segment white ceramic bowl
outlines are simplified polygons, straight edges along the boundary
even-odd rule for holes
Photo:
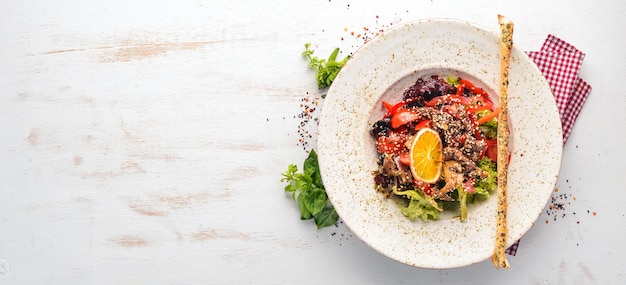
[[[447,19],[429,19],[404,24],[379,36],[359,49],[344,67],[328,91],[320,117],[318,143],[319,162],[324,183],[330,199],[342,219],[357,236],[374,249],[395,260],[409,265],[426,268],[448,268],[464,266],[482,261],[490,257],[494,249],[497,198],[494,194],[489,200],[469,207],[467,222],[462,223],[452,215],[442,215],[438,221],[425,222],[418,220],[411,222],[400,211],[400,207],[391,199],[387,199],[374,189],[372,171],[377,169],[375,140],[369,133],[371,125],[384,114],[380,100],[399,101],[403,90],[413,83],[417,78],[432,74],[447,75],[457,74],[470,79],[494,95],[500,80],[499,33],[463,21]],[[555,102],[549,86],[536,66],[521,50],[514,48],[510,62],[509,108],[511,155],[509,170],[508,246],[520,238],[534,223],[550,198],[559,173],[562,151],[562,129]]]

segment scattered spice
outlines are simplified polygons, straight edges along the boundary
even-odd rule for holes
[[[375,27],[373,28],[366,26],[362,26],[362,32],[360,31],[349,30],[348,28],[344,28],[344,32],[349,32],[350,36],[357,40],[357,44],[352,47],[358,47],[370,41],[376,37],[383,34],[384,32],[392,27],[394,23],[390,22],[387,24],[383,24],[379,23],[380,15],[375,15]],[[342,39],[343,41],[343,36]]]
[[[555,220],[567,218],[565,217],[569,214],[576,216],[576,212],[572,211],[566,211],[571,204],[570,199],[576,201],[576,197],[575,197],[570,193],[559,193],[559,188],[555,188],[552,196],[545,210],[545,212],[549,218],[545,220],[545,224],[549,224],[549,220],[557,221]],[[596,216],[598,212],[587,209],[586,211],[588,215]],[[576,219],[576,224],[581,224],[580,217]],[[566,182],[569,182],[569,179],[566,179]]]
[[[310,96],[308,92],[306,96],[300,99],[300,103],[299,105],[301,112],[293,117],[299,119],[298,128],[297,132],[299,137],[298,140],[298,145],[302,146],[304,151],[309,151],[312,147],[311,143],[312,145],[316,138],[313,136],[315,135],[319,119],[316,113],[318,106],[320,102],[321,98],[317,96]]]
[[[336,231],[331,232],[331,237],[335,237],[339,242],[344,241],[349,241],[353,236],[352,232],[346,227],[343,225],[343,221],[340,219],[335,225]],[[339,232],[339,231],[343,231],[344,232]],[[339,245],[341,246],[341,242]]]
[[[560,190],[557,188],[555,188],[554,193],[551,198],[547,208],[546,209],[546,214],[551,217],[555,222],[559,218],[565,218],[567,214],[566,207],[572,203],[567,200],[571,197],[571,194],[564,193],[560,194],[556,194]],[[546,220],[546,224],[549,222]]]

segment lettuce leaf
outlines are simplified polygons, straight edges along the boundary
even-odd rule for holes
[[[409,204],[401,209],[402,214],[406,216],[409,220],[414,221],[417,217],[424,221],[430,220],[434,220],[438,219],[439,212],[443,211],[442,207],[431,197],[417,191],[413,190],[402,191],[398,191],[395,187],[393,192],[397,195],[403,195],[409,199]]]
[[[474,193],[468,193],[468,202],[472,203],[476,200],[482,201],[488,199],[493,192],[497,189],[497,174],[496,163],[487,157],[485,157],[477,163],[477,166],[488,173],[489,173],[489,177],[476,179],[474,186]]]
[[[454,86],[454,87],[458,87],[460,83],[460,77],[456,76],[453,76],[451,75],[444,78],[445,82]]]

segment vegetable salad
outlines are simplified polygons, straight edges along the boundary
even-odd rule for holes
[[[440,212],[447,210],[458,211],[462,222],[467,219],[467,204],[479,200],[485,200],[496,190],[497,132],[497,115],[499,111],[485,90],[477,87],[467,79],[455,76],[443,77],[435,75],[418,79],[414,84],[404,91],[402,101],[393,103],[384,101],[381,103],[386,110],[385,115],[372,125],[371,135],[375,137],[378,154],[378,168],[374,173],[375,188],[387,197],[398,199],[403,205],[401,212],[411,220],[419,218],[425,221],[438,219]],[[424,128],[429,128],[439,134],[442,146],[440,175],[434,182],[417,179],[411,171],[410,147],[417,133]]]

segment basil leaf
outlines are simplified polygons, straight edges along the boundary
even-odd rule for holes
[[[318,188],[314,188],[309,191],[302,194],[306,196],[305,197],[303,202],[309,212],[313,215],[317,215],[323,209],[326,204],[327,200],[327,196],[325,192]]]
[[[339,217],[332,204],[328,203],[327,203],[321,212],[314,216],[314,220],[318,229],[329,226],[333,225],[337,222]]]
[[[350,57],[349,55],[342,60],[337,62],[337,57],[339,52],[339,48],[335,48],[326,61],[326,59],[320,59],[312,54],[315,52],[311,49],[310,50],[311,44],[306,42],[305,47],[305,51],[302,52],[302,56],[309,60],[309,67],[316,71],[316,80],[320,89],[322,89],[330,86],[343,66],[344,66]]]
[[[307,192],[304,192],[299,194],[297,199],[298,205],[301,215],[301,220],[307,220],[312,218],[313,216],[306,206],[305,203],[306,197],[307,196],[303,194]]]
[[[329,64],[330,65],[331,63],[335,63],[336,62],[336,58],[340,50],[341,49],[337,48],[336,49],[335,48],[329,57],[327,61]]]
[[[316,152],[312,150],[306,159],[303,164],[303,169],[301,173],[297,172],[298,168],[294,165],[289,165],[287,171],[282,174],[281,182],[289,182],[285,187],[285,192],[290,193],[293,199],[297,201],[298,206],[301,216],[301,220],[314,219],[318,229],[335,224],[339,217],[331,203],[329,201],[322,180]]]
[[[312,149],[307,158],[304,162],[303,167],[306,173],[306,171],[312,171],[310,175],[311,179],[315,186],[319,188],[324,189],[323,183],[322,182],[321,173],[320,173],[318,160],[316,152]]]

